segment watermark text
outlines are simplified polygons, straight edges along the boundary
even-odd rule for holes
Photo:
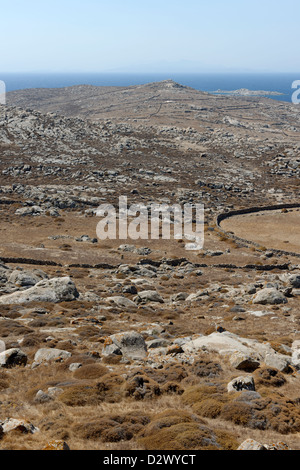
[[[118,209],[111,204],[101,204],[96,211],[96,216],[102,218],[97,225],[97,235],[99,240],[114,239],[126,240],[127,239],[136,240],[140,239],[145,240],[169,240],[173,238],[175,240],[185,240],[189,242],[185,244],[185,250],[202,250],[204,242],[204,204],[186,204],[182,205],[176,204],[171,205],[165,204],[151,204],[147,206],[143,204],[133,204],[128,207],[127,196],[120,196]]]

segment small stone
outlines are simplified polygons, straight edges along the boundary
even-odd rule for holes
[[[278,443],[269,444],[271,445],[266,445],[266,449],[270,451],[276,450],[277,451],[287,451],[291,450],[287,444],[283,442],[276,442]]]
[[[179,354],[183,353],[183,350],[179,344],[174,344],[170,346],[169,346],[166,351],[166,353],[167,355],[172,354]]]
[[[47,451],[66,451],[70,450],[69,446],[68,445],[65,441],[59,440],[52,440],[54,441],[50,441],[42,450]]]
[[[63,390],[63,389],[59,387],[49,387],[47,391],[49,396],[54,398],[55,397],[64,391]]]
[[[69,369],[72,373],[73,372],[83,366],[82,365],[81,363],[72,363],[71,365],[70,363]]]
[[[45,393],[41,390],[39,390],[36,394],[34,401],[38,403],[45,403],[50,401],[54,399],[49,395]]]
[[[244,390],[255,391],[255,387],[254,380],[252,376],[241,376],[232,380],[227,386],[228,393],[229,392],[235,392]]]
[[[240,451],[262,451],[267,450],[264,445],[258,442],[253,439],[247,439],[239,446],[237,450]]]

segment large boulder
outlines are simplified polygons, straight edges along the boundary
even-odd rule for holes
[[[285,303],[287,303],[287,300],[284,294],[275,288],[265,288],[256,293],[253,298],[253,304],[271,305],[275,305]]]
[[[300,288],[300,273],[296,273],[292,274],[288,273],[286,273],[280,276],[280,280],[284,282],[285,283],[289,284],[292,288],[296,288],[296,289]]]
[[[42,280],[48,277],[47,276],[46,274],[39,270],[29,271],[25,270],[15,269],[11,274],[8,280],[10,282],[19,286],[26,287],[31,287],[35,285]]]
[[[59,361],[66,359],[72,356],[70,352],[63,350],[52,348],[40,348],[36,353],[34,358],[34,362],[37,363]]]
[[[17,348],[11,348],[0,353],[0,367],[5,368],[11,368],[16,366],[23,365],[23,366],[27,364],[27,356],[24,352]]]
[[[134,300],[138,303],[145,302],[155,302],[164,303],[164,301],[160,295],[155,291],[151,290],[140,291],[139,293],[135,298]]]
[[[5,421],[1,422],[2,429],[5,434],[10,432],[13,431],[18,431],[25,434],[33,434],[39,431],[40,430],[27,420],[23,419],[7,418]]]
[[[193,293],[186,297],[186,302],[198,302],[203,300],[207,298],[208,294],[209,295],[207,290],[203,290],[199,291],[195,292],[197,293]]]
[[[11,293],[0,297],[0,304],[21,304],[33,302],[54,302],[54,303],[74,300],[78,298],[79,294],[73,281],[68,277],[64,277],[60,278],[53,278],[49,280],[42,280],[32,287],[28,289]]]
[[[254,380],[252,376],[241,376],[234,379],[229,383],[228,382],[227,388],[228,392],[239,392],[243,390],[254,391],[255,391],[255,385]]]
[[[130,308],[135,307],[136,309],[136,304],[132,301],[126,297],[122,296],[112,296],[114,297],[109,297],[105,300],[107,300],[107,302],[115,304],[117,307],[122,308]]]
[[[15,215],[24,216],[30,215],[34,216],[38,216],[42,214],[43,213],[43,209],[39,206],[27,206],[18,209],[15,211]]]
[[[123,355],[125,358],[137,360],[145,358],[147,354],[147,346],[145,342],[144,338],[140,333],[133,331],[129,331],[121,333],[112,335],[108,338],[102,351],[103,355],[109,355],[113,354],[118,355]]]

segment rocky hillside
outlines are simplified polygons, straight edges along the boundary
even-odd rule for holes
[[[9,106],[0,106],[0,259],[0,449],[195,450],[274,450],[299,449],[300,415],[299,379],[300,359],[299,301],[300,289],[300,253],[289,253],[289,232],[284,240],[286,250],[282,252],[235,238],[217,224],[218,214],[243,208],[281,204],[280,214],[296,220],[300,209],[283,207],[299,200],[299,119],[296,108],[289,104],[265,99],[213,96],[167,81],[161,83],[119,89],[83,86],[54,90],[27,90],[9,93]],[[185,240],[101,240],[97,238],[95,209],[102,203],[117,204],[120,195],[127,196],[130,203],[205,203],[205,240],[203,250],[192,252],[185,250]]]

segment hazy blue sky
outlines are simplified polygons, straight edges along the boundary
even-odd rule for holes
[[[283,72],[298,71],[300,67],[299,31],[300,27],[300,0],[148,0],[52,0],[47,2],[39,0],[2,0],[0,4],[0,72],[28,71],[65,72],[105,72],[110,71],[147,72],[256,71]]]

